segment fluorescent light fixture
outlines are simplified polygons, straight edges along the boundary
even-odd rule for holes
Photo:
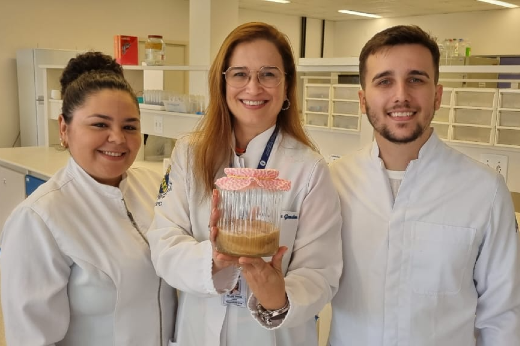
[[[382,17],[377,15],[366,13],[353,11],[347,10],[338,10],[339,13],[349,14],[354,15],[363,16],[373,18],[382,18]]]
[[[491,0],[476,0],[478,1],[488,3],[499,6],[502,6],[508,8],[517,8],[518,6],[513,4],[501,1]]]
[[[263,0],[265,1],[278,3],[287,4],[291,2],[287,0],[286,0]]]

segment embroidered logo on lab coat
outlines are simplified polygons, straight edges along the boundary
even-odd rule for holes
[[[156,206],[160,206],[162,205],[162,201],[161,200],[166,196],[167,192],[171,191],[170,173],[171,169],[171,165],[169,165],[164,176],[160,186],[159,192],[157,197]]]

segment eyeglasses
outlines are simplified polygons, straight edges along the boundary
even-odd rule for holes
[[[249,82],[251,77],[251,73],[256,71],[250,69],[246,67],[232,66],[227,69],[223,74],[228,85],[232,87],[238,88],[245,87]],[[278,86],[281,82],[286,73],[281,71],[278,67],[274,66],[264,66],[257,70],[257,78],[260,85],[267,88],[273,88]]]

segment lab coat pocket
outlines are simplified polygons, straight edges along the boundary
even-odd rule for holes
[[[456,294],[460,291],[463,278],[466,273],[473,243],[475,239],[476,230],[471,228],[452,226],[422,222],[417,221],[413,224],[411,266],[412,285],[414,293],[429,295],[449,295]]]
[[[168,343],[168,346],[179,346],[179,344],[170,339]]]

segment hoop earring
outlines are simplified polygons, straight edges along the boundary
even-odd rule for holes
[[[287,99],[285,99],[283,104],[281,110],[285,111],[289,109],[291,104],[289,100]],[[284,107],[285,103],[287,103],[286,106],[285,105]]]
[[[61,146],[64,150],[65,149],[67,148],[67,144],[64,142],[62,138],[60,138],[60,148]]]

